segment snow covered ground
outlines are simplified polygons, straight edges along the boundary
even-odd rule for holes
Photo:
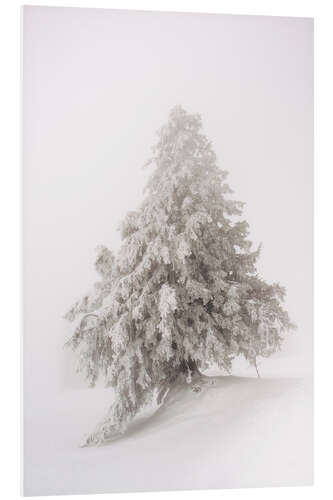
[[[108,407],[112,396],[111,390],[99,388],[63,391],[55,398],[45,398],[38,408],[27,408],[25,415],[25,485],[25,495],[92,493],[184,489],[197,489],[304,485],[312,483],[312,378],[308,375],[299,375],[291,368],[296,366],[293,357],[277,356],[262,363],[260,368],[262,377],[258,380],[250,367],[240,365],[236,370],[237,376],[223,376],[216,379],[215,385],[207,385],[201,393],[195,393],[188,387],[175,394],[168,404],[147,420],[141,417],[122,438],[102,447],[80,448],[83,436],[93,429]]]

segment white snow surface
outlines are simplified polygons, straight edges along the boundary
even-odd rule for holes
[[[260,364],[261,379],[256,378],[253,368],[239,366],[233,376],[214,376],[215,385],[206,384],[200,393],[193,392],[190,385],[174,390],[168,403],[151,416],[140,416],[122,438],[100,447],[80,447],[80,443],[104,415],[112,399],[112,390],[100,388],[63,391],[55,398],[47,398],[40,402],[40,408],[26,409],[25,423],[29,430],[25,437],[25,477],[24,494],[29,495],[76,494],[195,489],[307,485],[312,483],[312,376],[294,373],[294,357],[277,356]]]

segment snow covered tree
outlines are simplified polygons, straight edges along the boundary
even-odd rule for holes
[[[120,226],[122,245],[116,256],[104,246],[99,249],[95,267],[100,276],[93,292],[76,303],[65,317],[77,324],[68,344],[79,351],[79,368],[93,387],[100,375],[104,376],[106,385],[115,388],[116,398],[105,418],[88,439],[87,443],[99,444],[109,439],[116,433],[125,431],[128,425],[138,412],[156,397],[161,405],[168,391],[176,384],[198,380],[204,370],[214,364],[230,373],[234,356],[243,356],[256,367],[257,356],[269,356],[280,347],[284,331],[292,327],[287,312],[281,307],[285,291],[279,284],[268,284],[257,275],[256,264],[261,248],[252,251],[252,245],[248,238],[248,224],[240,219],[243,204],[228,198],[231,191],[225,181],[227,173],[219,168],[211,143],[201,132],[202,125],[200,115],[188,113],[178,105],[171,112],[167,124],[161,128],[149,163],[154,168],[144,194],[145,198],[138,211],[128,213]]]

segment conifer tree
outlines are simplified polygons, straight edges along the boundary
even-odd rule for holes
[[[284,332],[292,327],[288,314],[282,307],[285,290],[278,284],[268,284],[257,275],[256,264],[261,248],[254,250],[248,238],[248,223],[240,219],[243,204],[230,199],[231,190],[225,181],[227,173],[219,168],[211,143],[201,132],[202,125],[200,115],[188,113],[178,105],[171,112],[167,124],[161,128],[149,162],[153,170],[145,191],[145,197],[140,209],[127,214],[120,226],[122,245],[116,256],[106,247],[99,248],[95,266],[100,278],[91,294],[78,301],[65,316],[77,324],[68,344],[79,351],[79,367],[92,387],[102,375],[107,385],[115,389],[115,400],[104,419],[86,442],[98,444],[111,438],[115,433],[124,432],[134,416],[156,396],[160,405],[170,389],[180,383],[199,380],[203,371],[213,364],[230,373],[233,357],[242,356],[257,368],[257,356],[268,356],[280,348]]]

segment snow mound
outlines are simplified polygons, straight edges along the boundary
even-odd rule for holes
[[[165,404],[152,415],[148,412],[139,416],[122,437],[100,447],[78,448],[84,433],[92,429],[98,416],[102,417],[110,402],[110,390],[102,389],[63,392],[57,400],[44,406],[35,422],[35,432],[26,436],[26,445],[25,490],[25,494],[73,494],[139,491],[305,485],[312,483],[312,384],[310,378],[263,378],[220,376],[202,384],[199,391],[195,391],[192,384],[185,384],[174,389],[167,397]]]

